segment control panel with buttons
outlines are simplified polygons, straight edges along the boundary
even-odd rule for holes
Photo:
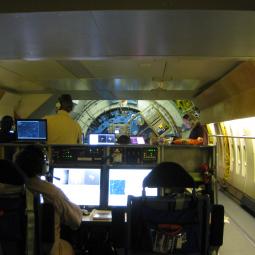
[[[100,165],[101,162],[104,157],[104,146],[53,146],[52,149],[52,164],[66,164],[79,165],[92,164],[92,165],[96,164]]]

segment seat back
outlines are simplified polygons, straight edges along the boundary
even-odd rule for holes
[[[156,253],[204,255],[208,254],[211,242],[210,237],[210,218],[211,208],[209,195],[196,196],[195,192],[195,181],[180,165],[173,162],[163,162],[156,166],[144,180],[143,185],[143,196],[139,197],[129,196],[127,207],[127,255],[142,254],[155,254]],[[171,196],[149,197],[145,196],[145,187],[158,187],[193,188],[193,195],[181,194],[172,194]]]
[[[210,200],[208,194],[197,198],[196,202],[190,197],[185,197],[183,201],[183,209],[179,210],[175,210],[176,204],[176,198],[166,197],[147,197],[145,201],[140,197],[128,196],[127,214],[127,250],[129,255],[144,253],[155,254],[155,251],[159,253],[184,254],[206,254],[209,246],[209,229],[210,207]],[[164,234],[164,230],[159,230],[161,225],[166,227],[165,232],[176,232],[171,230],[171,224],[175,229],[178,224],[182,229],[174,235]],[[159,247],[160,241],[162,238],[166,239],[164,246]],[[170,246],[170,242],[174,242],[173,239],[175,239],[175,245]]]
[[[193,188],[193,198],[195,198],[195,186],[196,184],[194,180],[190,174],[180,165],[174,162],[162,162],[152,169],[152,171],[144,178],[143,183],[143,196],[145,196],[145,189],[146,187],[153,188],[165,187],[174,188]]]
[[[0,240],[2,251],[0,251],[4,255],[25,255],[23,254],[32,255],[40,255],[49,254],[55,240],[55,226],[54,222],[55,216],[55,211],[54,204],[48,205],[42,203],[42,195],[38,194],[32,194],[29,190],[25,189],[25,184],[28,180],[28,179],[24,172],[15,164],[9,160],[0,159],[0,184],[1,182],[0,191]],[[45,235],[45,228],[51,228],[51,230]]]

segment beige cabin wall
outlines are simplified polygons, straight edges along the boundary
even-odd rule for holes
[[[5,92],[1,94],[0,107],[0,118],[1,120],[3,116],[8,115],[13,117],[14,119],[14,110],[15,106],[19,101],[21,99],[21,95],[7,92]]]
[[[217,82],[199,95],[193,100],[196,106],[200,109],[201,113],[200,119],[202,124],[214,123],[219,122],[237,119],[253,117],[255,116],[255,62],[251,61],[246,61],[241,64]]]
[[[237,119],[247,118],[251,117],[255,117],[255,89],[251,91],[248,91],[238,96],[236,96],[230,99],[208,108],[201,111],[200,119],[202,124],[206,124],[220,122]]]
[[[21,119],[25,119],[26,118],[30,115],[47,100],[53,95],[51,94],[32,94],[34,95],[29,94],[25,94],[23,95],[22,95],[21,99],[17,105],[15,107],[15,111],[16,113]]]

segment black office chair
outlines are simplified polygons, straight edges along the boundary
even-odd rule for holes
[[[218,251],[219,246],[222,245],[224,218],[224,210],[223,206],[218,205],[213,209],[214,213],[213,220],[210,226],[210,216],[211,210],[210,199],[208,195],[197,196],[195,192],[195,181],[179,164],[172,162],[162,162],[156,166],[144,180],[143,185],[143,195],[140,197],[129,196],[127,207],[127,255],[164,253],[171,254],[191,254],[204,255],[211,254],[212,250]],[[169,187],[178,192],[173,192],[169,196],[147,197],[145,193],[145,187],[154,188]],[[183,188],[194,188],[191,195],[186,195]],[[218,216],[218,222],[214,222]]]
[[[55,241],[55,208],[54,204],[46,204],[42,203],[42,196],[39,194],[33,194],[25,188],[25,184],[28,180],[28,179],[24,172],[15,164],[12,161],[4,159],[0,159],[0,183],[3,185],[8,184],[9,187],[5,189],[0,189],[0,249],[0,254],[7,255],[42,255],[49,254]]]

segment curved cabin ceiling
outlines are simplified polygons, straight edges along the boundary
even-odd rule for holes
[[[54,95],[58,96],[64,93],[70,93],[75,100],[117,100],[121,99],[136,100],[173,100],[182,99],[200,101],[197,97],[245,61],[254,60],[255,52],[254,14],[255,4],[250,1],[236,1],[230,5],[222,1],[191,1],[166,1],[162,0],[156,1],[99,1],[62,1],[56,6],[53,1],[45,1],[35,5],[33,1],[0,3],[0,90],[21,95]],[[218,92],[218,99],[221,103],[225,98]],[[209,108],[204,101],[202,109],[202,118],[204,109]],[[218,121],[216,117],[209,121]]]

